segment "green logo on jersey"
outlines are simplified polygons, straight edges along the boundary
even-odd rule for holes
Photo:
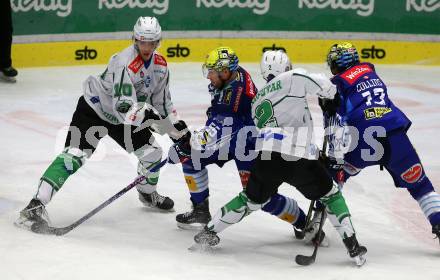
[[[129,84],[125,84],[127,83],[121,84],[117,83],[116,85],[115,83],[114,89],[115,93],[114,97],[118,97],[122,95],[127,96],[131,96],[132,94],[132,86]]]
[[[282,89],[282,85],[280,80],[277,81],[277,82],[269,84],[264,87],[260,90],[258,92],[256,96],[253,100],[253,102],[254,102],[260,98],[265,96],[266,94]]]
[[[121,113],[127,113],[130,109],[132,107],[133,103],[131,100],[121,100],[123,101],[118,101],[116,104],[116,110]]]
[[[278,126],[276,118],[274,117],[274,113],[273,106],[270,100],[265,99],[256,107],[255,112],[255,116],[257,120],[257,127],[260,128],[268,126],[269,127],[276,127]]]

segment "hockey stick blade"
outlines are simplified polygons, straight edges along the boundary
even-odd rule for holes
[[[295,261],[298,265],[307,266],[314,263],[316,258],[316,254],[315,254],[311,256],[299,255],[298,254],[295,258]]]
[[[317,252],[319,246],[319,242],[317,241],[315,244],[314,250],[311,256],[299,255],[298,254],[295,258],[295,262],[299,265],[306,266],[314,263],[316,258]],[[322,227],[320,227],[318,234],[321,235],[322,233]],[[321,217],[321,222],[322,224],[323,220]]]
[[[29,229],[33,232],[38,234],[47,235],[53,235],[60,236],[65,234],[71,231],[74,228],[71,226],[61,228],[53,227],[49,226],[47,222],[43,221],[45,222],[37,222],[31,225]]]

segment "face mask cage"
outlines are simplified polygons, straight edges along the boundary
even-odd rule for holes
[[[218,73],[225,69],[227,69],[228,68],[224,66],[214,65],[207,65],[205,62],[202,66],[202,73],[205,78],[208,78],[209,73],[213,73],[214,71],[218,76]]]
[[[338,52],[336,46],[332,46],[332,49],[331,47],[330,51],[327,56],[327,65],[331,68],[336,66],[336,62],[338,59]]]

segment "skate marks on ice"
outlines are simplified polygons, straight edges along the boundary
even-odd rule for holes
[[[439,94],[440,94],[440,88],[430,86],[426,85],[418,84],[403,82],[396,81],[392,81],[388,83],[388,87],[396,87],[411,89],[419,91],[424,93]]]
[[[27,110],[17,110],[1,115],[0,116],[0,120],[7,123],[26,130],[34,132],[52,139],[56,137],[56,132],[63,128],[63,127],[67,125],[60,122],[49,119],[38,113],[33,111]]]
[[[388,214],[399,229],[407,236],[412,238],[416,242],[422,243],[429,246],[423,246],[432,248],[440,245],[438,241],[431,232],[431,226],[417,204],[405,190],[396,190],[392,195]]]

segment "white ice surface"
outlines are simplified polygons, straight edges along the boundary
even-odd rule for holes
[[[367,169],[346,184],[344,194],[351,210],[359,241],[368,247],[367,264],[359,270],[352,266],[337,234],[329,224],[324,227],[331,242],[330,248],[320,248],[315,265],[308,267],[297,266],[294,262],[295,254],[310,254],[313,249],[294,239],[292,227],[263,212],[254,213],[240,223],[229,228],[221,234],[222,241],[213,253],[189,252],[194,232],[176,229],[175,215],[190,208],[189,195],[179,166],[166,166],[161,173],[158,191],[174,198],[176,213],[162,213],[145,210],[138,201],[136,191],[132,190],[85,223],[63,237],[42,236],[13,227],[13,222],[35,192],[39,177],[63,146],[66,130],[81,92],[82,81],[88,76],[101,73],[106,66],[71,67],[20,69],[17,84],[0,83],[0,279],[192,279],[386,279],[440,279],[440,246],[438,240],[432,240],[431,229],[416,203],[405,190],[395,188],[389,175],[375,167]],[[440,67],[378,66],[378,72],[388,85],[391,98],[414,122],[409,134],[421,158],[428,175],[439,191],[440,181]],[[47,208],[54,225],[64,226],[71,223],[130,183],[135,176],[136,162],[134,156],[129,156],[110,139],[104,138],[95,154],[64,186]],[[202,77],[200,64],[170,64],[172,98],[181,117],[193,126],[202,125],[210,98],[206,90],[207,81]],[[212,214],[241,190],[240,182],[233,162],[222,168],[210,167],[211,210]],[[295,197],[306,212],[309,204],[294,188],[284,185],[279,189],[283,193]],[[258,86],[263,84],[257,64],[246,64]],[[315,101],[311,106],[316,126],[322,123],[317,106]],[[314,71],[326,71],[323,65],[299,65]],[[159,140],[167,147],[171,142],[163,137]]]

